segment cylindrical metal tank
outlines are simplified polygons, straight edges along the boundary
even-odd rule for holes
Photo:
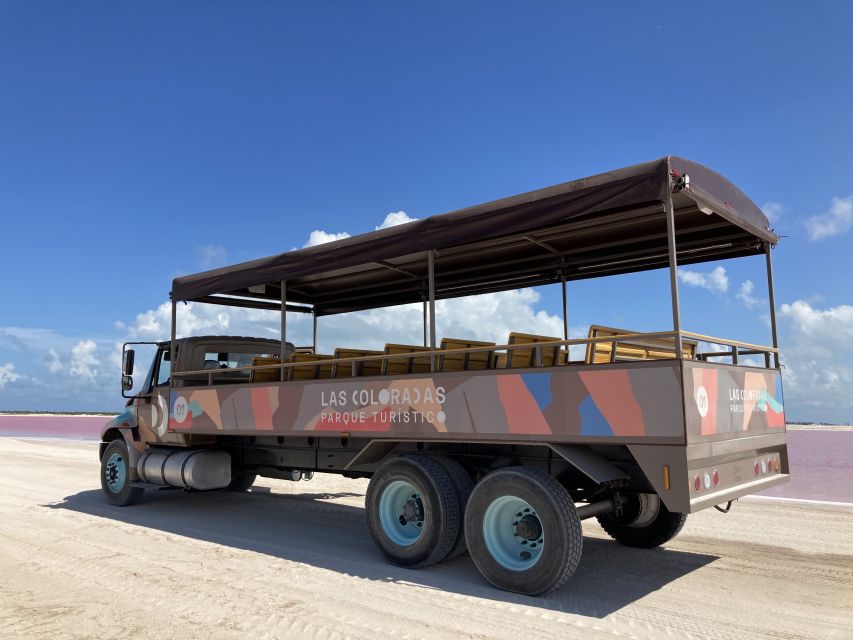
[[[138,474],[143,481],[166,486],[186,487],[201,490],[219,489],[228,486],[231,480],[231,460],[228,452],[199,450],[174,450],[157,448],[147,450],[140,459],[137,466]]]

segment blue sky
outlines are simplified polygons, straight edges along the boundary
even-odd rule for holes
[[[120,406],[114,344],[130,337],[151,337],[162,329],[161,312],[173,276],[303,246],[313,231],[360,233],[378,227],[392,211],[420,217],[670,154],[687,156],[726,175],[769,212],[783,240],[774,254],[789,419],[853,422],[853,293],[848,246],[853,238],[853,81],[849,37],[853,6],[846,2],[718,4],[616,3],[600,8],[567,2],[513,3],[356,3],[192,2],[170,3],[0,3],[0,220],[4,242],[0,258],[0,409],[113,409]],[[764,267],[758,259],[691,267],[697,275],[682,284],[686,328],[769,343]],[[597,322],[650,330],[670,328],[665,272],[578,285],[570,293],[573,332]],[[559,310],[559,291],[547,289],[506,299],[490,331],[551,327]],[[405,311],[393,316],[368,316],[347,325],[340,318],[321,327],[324,340],[355,338],[360,322],[385,324],[405,337],[410,328]],[[460,305],[446,309],[445,330],[472,327]],[[194,327],[215,327],[217,316],[197,308],[187,320]],[[228,329],[245,328],[267,321],[244,317],[231,320]],[[616,302],[603,302],[599,286],[609,287]]]

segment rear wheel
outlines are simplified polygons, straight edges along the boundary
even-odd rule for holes
[[[456,541],[447,558],[452,559],[463,555],[467,550],[464,532],[464,515],[463,511],[473,489],[473,481],[470,475],[460,463],[452,458],[444,456],[437,456],[433,459],[440,464],[447,473],[454,487],[460,511],[459,519],[460,523]]]
[[[686,522],[687,514],[671,512],[661,503],[659,498],[653,494],[630,494],[623,497],[623,504],[618,513],[613,512],[597,516],[598,522],[609,536],[624,545],[642,548],[654,548],[674,538],[681,530]]]
[[[565,489],[548,474],[526,467],[511,467],[492,472],[475,486],[466,508],[465,529],[469,554],[482,575],[497,588],[529,595],[540,595],[558,588],[572,576],[579,564],[583,540],[579,518],[573,502]]]
[[[134,504],[140,499],[144,492],[143,488],[131,487],[129,459],[127,447],[123,439],[119,438],[109,443],[101,459],[101,483],[103,492],[108,502],[116,506],[128,506]]]
[[[373,540],[388,560],[395,564],[415,568],[427,566],[445,560],[455,545],[460,525],[460,509],[455,488],[448,474],[440,464],[428,458],[419,456],[405,456],[391,459],[379,467],[370,480],[366,496],[366,514],[368,527]]]

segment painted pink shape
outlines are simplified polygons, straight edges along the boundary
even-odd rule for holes
[[[622,370],[613,371],[593,371],[579,372],[579,376],[589,392],[595,405],[608,423],[614,434],[618,436],[640,436],[645,434],[642,410],[634,395],[628,371]]]
[[[498,394],[505,413],[510,433],[521,434],[552,434],[551,428],[545,419],[535,399],[519,375],[496,375]]]
[[[265,388],[256,388],[251,390],[251,396],[255,427],[256,430],[273,430],[272,413],[270,405],[269,391]]]

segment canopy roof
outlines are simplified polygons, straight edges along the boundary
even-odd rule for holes
[[[668,157],[337,241],[174,279],[172,299],[279,309],[282,281],[286,281],[287,302],[312,307],[318,316],[419,301],[427,299],[427,253],[434,251],[436,299],[442,299],[558,282],[561,277],[572,280],[665,267],[668,263],[665,205],[671,170],[690,177],[687,186],[673,194],[679,265],[763,253],[765,244],[778,241],[762,211],[742,192],[722,176],[701,165],[679,157]]]

